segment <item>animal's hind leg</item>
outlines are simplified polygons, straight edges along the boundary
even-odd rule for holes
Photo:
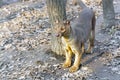
[[[92,19],[92,23],[91,21],[92,25],[92,28],[90,34],[89,43],[88,44],[88,48],[86,52],[87,53],[91,53],[92,50],[94,46],[95,34],[95,26],[96,22],[95,13]]]
[[[88,44],[88,48],[86,52],[87,53],[91,53],[92,50],[94,46],[94,41],[95,35],[93,30],[92,29],[90,36]]]

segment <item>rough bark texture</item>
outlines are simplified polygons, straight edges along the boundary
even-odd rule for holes
[[[104,22],[104,23],[106,27],[110,27],[114,25],[115,25],[115,15],[113,3],[113,0],[102,0],[103,8]]]
[[[52,25],[51,27],[52,31],[52,35],[51,46],[52,51],[58,54],[60,54],[60,55],[64,53],[64,50],[62,48],[61,39],[56,37],[55,34],[56,34],[55,31],[55,27],[59,27],[63,25],[63,20],[66,20],[66,7],[65,9],[66,5],[66,1],[64,0],[46,0],[47,6],[48,11],[50,20]],[[59,25],[55,23],[57,22],[55,21],[59,21],[60,24]]]

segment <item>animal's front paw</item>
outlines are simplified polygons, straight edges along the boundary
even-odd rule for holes
[[[71,62],[66,62],[64,63],[63,63],[62,67],[65,68],[67,68],[71,66]]]
[[[74,66],[70,67],[69,72],[72,72],[70,73],[77,71],[79,67],[72,65]]]

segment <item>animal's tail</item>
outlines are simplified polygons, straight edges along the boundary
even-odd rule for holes
[[[95,16],[95,12],[94,12],[92,20],[92,30],[94,31],[95,30],[96,20]]]
[[[87,7],[83,2],[82,0],[77,0],[77,2],[80,6],[82,9]]]

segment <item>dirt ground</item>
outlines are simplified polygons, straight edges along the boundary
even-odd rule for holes
[[[70,73],[69,74],[68,69],[65,69],[61,68],[61,64],[62,64],[64,60],[64,56],[57,55],[51,52],[50,49],[51,32],[49,19],[45,2],[45,0],[2,0],[4,1],[0,3],[0,80],[120,80],[120,5],[120,1],[118,0],[114,0],[114,5],[116,17],[116,26],[112,26],[111,28],[105,28],[104,29],[103,24],[102,5],[98,4],[97,1],[93,0],[89,3],[84,0],[87,5],[95,10],[97,19],[96,28],[95,45],[93,53],[89,54],[84,54],[82,60],[82,65],[80,69],[76,72],[74,73]],[[77,16],[80,10],[80,8],[81,7],[72,5],[72,0],[68,0],[67,7],[67,17],[70,18]]]

